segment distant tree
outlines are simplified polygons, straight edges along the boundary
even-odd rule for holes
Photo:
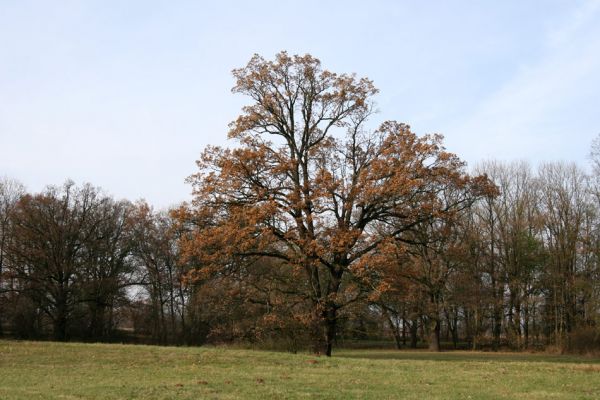
[[[534,297],[539,289],[538,284],[538,278],[541,266],[544,260],[543,245],[540,235],[543,222],[539,207],[534,200],[539,193],[538,183],[527,163],[513,163],[498,167],[496,181],[500,188],[502,195],[498,197],[495,203],[495,212],[497,216],[498,228],[498,260],[505,285],[504,292],[509,293],[505,301],[506,331],[514,347],[520,348],[528,345],[529,337],[529,325],[534,301]]]
[[[544,259],[542,238],[543,218],[540,208],[539,181],[526,162],[505,163],[494,161],[489,161],[478,165],[477,170],[481,173],[486,173],[499,187],[499,196],[480,202],[474,209],[474,217],[478,226],[480,247],[481,271],[486,279],[481,280],[492,301],[488,304],[491,311],[490,321],[492,329],[492,345],[496,350],[500,344],[500,338],[503,331],[510,340],[512,346],[517,347],[528,346],[529,340],[530,323],[536,307],[536,295],[539,295],[539,275]]]
[[[81,252],[81,260],[77,273],[77,283],[79,287],[78,300],[86,305],[86,314],[89,320],[85,329],[89,337],[97,339],[107,339],[111,337],[116,325],[115,312],[119,305],[127,303],[125,289],[135,283],[135,266],[132,256],[132,251],[134,245],[130,220],[133,207],[129,201],[115,201],[109,197],[102,197],[97,200],[98,204],[88,218],[88,223],[93,225],[93,231],[84,240]]]
[[[557,163],[545,163],[539,169],[540,189],[540,206],[544,215],[544,243],[549,257],[544,272],[545,309],[546,315],[546,331],[556,344],[564,346],[569,334],[582,322],[581,301],[582,274],[586,268],[582,263],[582,252],[585,248],[583,234],[585,230],[586,214],[591,211],[587,188],[587,177],[575,164]]]
[[[237,82],[232,91],[249,96],[252,102],[230,126],[229,137],[238,141],[239,147],[232,149],[208,147],[198,162],[200,172],[188,178],[194,187],[194,203],[188,217],[195,220],[197,229],[182,242],[182,249],[187,256],[198,261],[200,275],[229,268],[259,257],[274,258],[290,265],[312,308],[312,323],[317,350],[330,356],[334,344],[339,310],[360,298],[376,271],[370,257],[379,246],[391,240],[402,240],[404,234],[419,224],[447,211],[446,206],[439,202],[438,193],[448,187],[468,188],[474,193],[485,192],[489,186],[485,177],[470,178],[463,170],[463,164],[456,156],[445,151],[439,135],[417,137],[407,125],[392,121],[384,123],[375,131],[369,131],[365,123],[373,112],[372,97],[377,91],[369,79],[323,70],[319,61],[311,56],[290,56],[282,51],[272,62],[255,55],[246,67],[233,71]]]
[[[21,197],[16,206],[11,219],[14,234],[17,239],[11,242],[8,251],[11,261],[12,273],[19,282],[18,291],[32,301],[52,322],[54,339],[67,340],[76,308],[85,301],[83,281],[90,279],[89,270],[102,257],[111,257],[105,253],[95,253],[92,261],[90,250],[95,247],[94,241],[103,239],[102,227],[106,216],[101,210],[112,200],[100,194],[99,190],[88,184],[79,189],[71,182],[67,182],[62,188],[48,187],[43,193],[35,195],[27,194]],[[103,274],[107,272],[105,263],[95,271]]]
[[[185,284],[185,266],[179,262],[179,250],[177,246],[178,233],[175,226],[175,220],[166,212],[155,212],[146,202],[139,202],[136,206],[131,216],[133,246],[132,251],[138,267],[138,279],[145,291],[150,308],[150,314],[151,325],[150,330],[153,340],[161,344],[174,343],[181,343],[190,339],[187,333],[187,308],[191,286]]]
[[[25,192],[24,186],[20,183],[14,180],[6,178],[0,178],[0,337],[3,333],[2,320],[2,316],[6,315],[5,309],[5,303],[3,298],[3,294],[10,289],[6,285],[4,277],[6,273],[7,253],[9,242],[15,238],[11,231],[11,216],[19,199]]]
[[[464,229],[461,225],[472,204],[477,200],[481,192],[473,192],[471,187],[457,185],[451,185],[438,188],[436,195],[435,210],[429,218],[416,224],[392,245],[382,249],[382,256],[390,259],[383,262],[386,284],[398,291],[410,286],[412,293],[419,294],[421,307],[417,311],[424,324],[430,350],[440,351],[440,332],[444,313],[448,314],[450,305],[448,301],[451,293],[450,282],[469,259],[465,254],[469,251],[465,241]],[[492,196],[496,193],[491,185],[486,193]]]

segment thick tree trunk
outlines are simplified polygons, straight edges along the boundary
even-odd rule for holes
[[[68,310],[68,306],[67,295],[64,290],[62,290],[57,297],[56,308],[53,320],[53,331],[54,339],[58,341],[67,341]]]
[[[331,358],[333,345],[335,341],[336,336],[337,322],[336,317],[337,311],[334,306],[329,306],[325,313],[325,322],[326,338],[325,355]]]
[[[108,332],[106,320],[107,312],[106,300],[99,298],[95,302],[91,307],[90,336],[94,339],[102,339],[108,337]]]
[[[65,313],[61,310],[59,310],[55,320],[54,321],[54,339],[58,341],[67,341],[67,317]]]
[[[439,320],[435,319],[437,320],[432,321],[432,326],[430,327],[429,338],[429,342],[428,347],[430,351],[440,352],[440,324]]]
[[[335,340],[337,328],[337,322],[335,318],[336,314],[336,310],[327,306],[327,308],[318,314],[316,314],[312,324],[311,331],[312,331],[313,351],[316,355],[325,355],[329,357],[331,356],[333,347]]]

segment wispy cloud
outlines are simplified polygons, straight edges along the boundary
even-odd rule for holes
[[[540,58],[531,63],[524,65],[496,91],[486,98],[469,118],[459,121],[449,131],[449,138],[457,142],[470,143],[464,152],[468,159],[495,158],[527,158],[535,161],[551,158],[559,154],[564,155],[565,146],[575,146],[573,139],[579,134],[580,143],[576,145],[588,148],[591,137],[598,132],[567,132],[575,128],[572,123],[577,116],[565,111],[575,109],[591,97],[600,100],[600,0],[586,1],[574,10],[560,25],[549,30],[542,45],[545,50]],[[531,154],[531,148],[538,148],[538,154]]]

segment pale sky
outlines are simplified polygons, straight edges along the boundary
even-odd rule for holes
[[[563,160],[585,164],[591,141],[600,133],[600,0],[478,1],[215,1],[46,1],[0,0],[0,175],[20,180],[32,192],[71,179],[100,186],[118,198],[145,199],[159,208],[190,199],[190,187],[183,182],[195,169],[195,161],[206,144],[226,144],[227,124],[236,117],[247,100],[229,92],[234,83],[230,70],[245,65],[254,52],[270,59],[279,51],[317,56],[327,69],[370,77],[381,91],[376,99],[380,112],[372,122],[394,119],[410,124],[416,133],[444,133],[447,147],[472,165],[484,159],[544,161]]]

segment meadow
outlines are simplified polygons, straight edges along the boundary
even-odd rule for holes
[[[332,358],[316,357],[310,354],[296,354],[217,347],[167,347],[130,345],[0,341],[0,399],[295,399],[299,398],[332,399],[600,399],[600,359],[573,356],[515,353],[461,352],[457,351],[437,353],[421,351],[375,350],[336,350]]]

